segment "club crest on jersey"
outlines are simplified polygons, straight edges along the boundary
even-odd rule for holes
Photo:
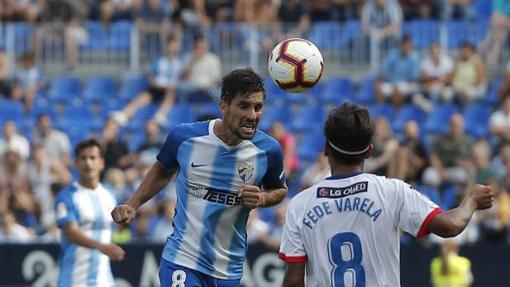
[[[366,192],[367,192],[368,185],[368,181],[362,181],[364,182],[359,182],[349,186],[345,187],[338,188],[334,187],[318,187],[317,190],[317,198],[340,198],[359,193]]]
[[[254,164],[250,162],[243,162],[238,164],[238,172],[239,176],[243,182],[243,183],[247,183],[252,177],[254,172]]]

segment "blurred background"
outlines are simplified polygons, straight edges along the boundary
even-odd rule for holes
[[[55,196],[76,174],[73,164],[73,146],[80,140],[95,136],[103,145],[107,160],[102,182],[114,191],[119,202],[123,202],[136,188],[151,165],[169,129],[177,124],[220,117],[218,105],[219,85],[222,76],[237,67],[251,66],[265,77],[268,96],[259,128],[273,135],[282,144],[290,197],[330,174],[321,152],[323,147],[322,124],[329,110],[345,101],[360,103],[368,108],[376,123],[375,154],[365,165],[365,171],[405,180],[445,209],[454,207],[469,187],[475,183],[490,184],[497,193],[494,208],[476,213],[474,220],[460,236],[446,243],[434,236],[418,241],[402,233],[402,286],[510,286],[510,277],[504,274],[510,265],[510,195],[510,74],[508,33],[510,29],[510,1],[505,0],[74,0],[0,0],[0,258],[0,286],[53,286],[56,280],[59,236],[53,208]],[[158,286],[157,271],[162,245],[172,229],[175,190],[172,183],[154,199],[141,208],[134,223],[116,227],[113,240],[126,248],[127,256],[123,262],[111,264],[119,286]],[[324,56],[325,70],[320,83],[304,94],[286,94],[273,83],[267,73],[267,57],[276,43],[290,37],[303,37],[315,43]],[[249,251],[243,279],[244,286],[280,286],[283,274],[283,263],[276,258],[286,202],[276,207],[252,211],[248,225]],[[471,269],[471,277],[455,276],[450,270]],[[470,261],[454,260],[463,257]]]

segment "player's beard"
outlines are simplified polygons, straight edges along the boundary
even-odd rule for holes
[[[258,125],[259,124],[255,121],[249,123],[253,126],[251,134],[246,134],[242,132],[243,126],[248,122],[246,121],[241,121],[235,128],[232,124],[228,124],[228,128],[233,135],[242,140],[250,140],[254,137]]]

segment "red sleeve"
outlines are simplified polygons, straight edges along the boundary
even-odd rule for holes
[[[278,258],[280,258],[282,260],[287,263],[303,263],[307,262],[307,256],[286,256],[284,253],[280,252],[278,254]]]
[[[417,235],[418,240],[419,239],[429,234],[430,233],[428,229],[430,224],[434,217],[443,212],[442,211],[440,208],[436,208],[430,212],[425,219],[422,224]]]

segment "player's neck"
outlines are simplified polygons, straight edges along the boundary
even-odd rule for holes
[[[213,130],[214,134],[222,141],[226,144],[230,146],[234,146],[240,143],[242,140],[231,132],[226,126],[223,122],[223,120],[218,120],[214,123]]]
[[[92,179],[80,178],[78,181],[79,184],[84,187],[90,189],[94,190],[98,187],[99,183],[99,179]]]
[[[361,165],[358,164],[354,165],[342,165],[335,164],[331,165],[331,175],[334,176],[339,176],[349,174],[351,174],[355,172],[362,172],[362,168]]]

